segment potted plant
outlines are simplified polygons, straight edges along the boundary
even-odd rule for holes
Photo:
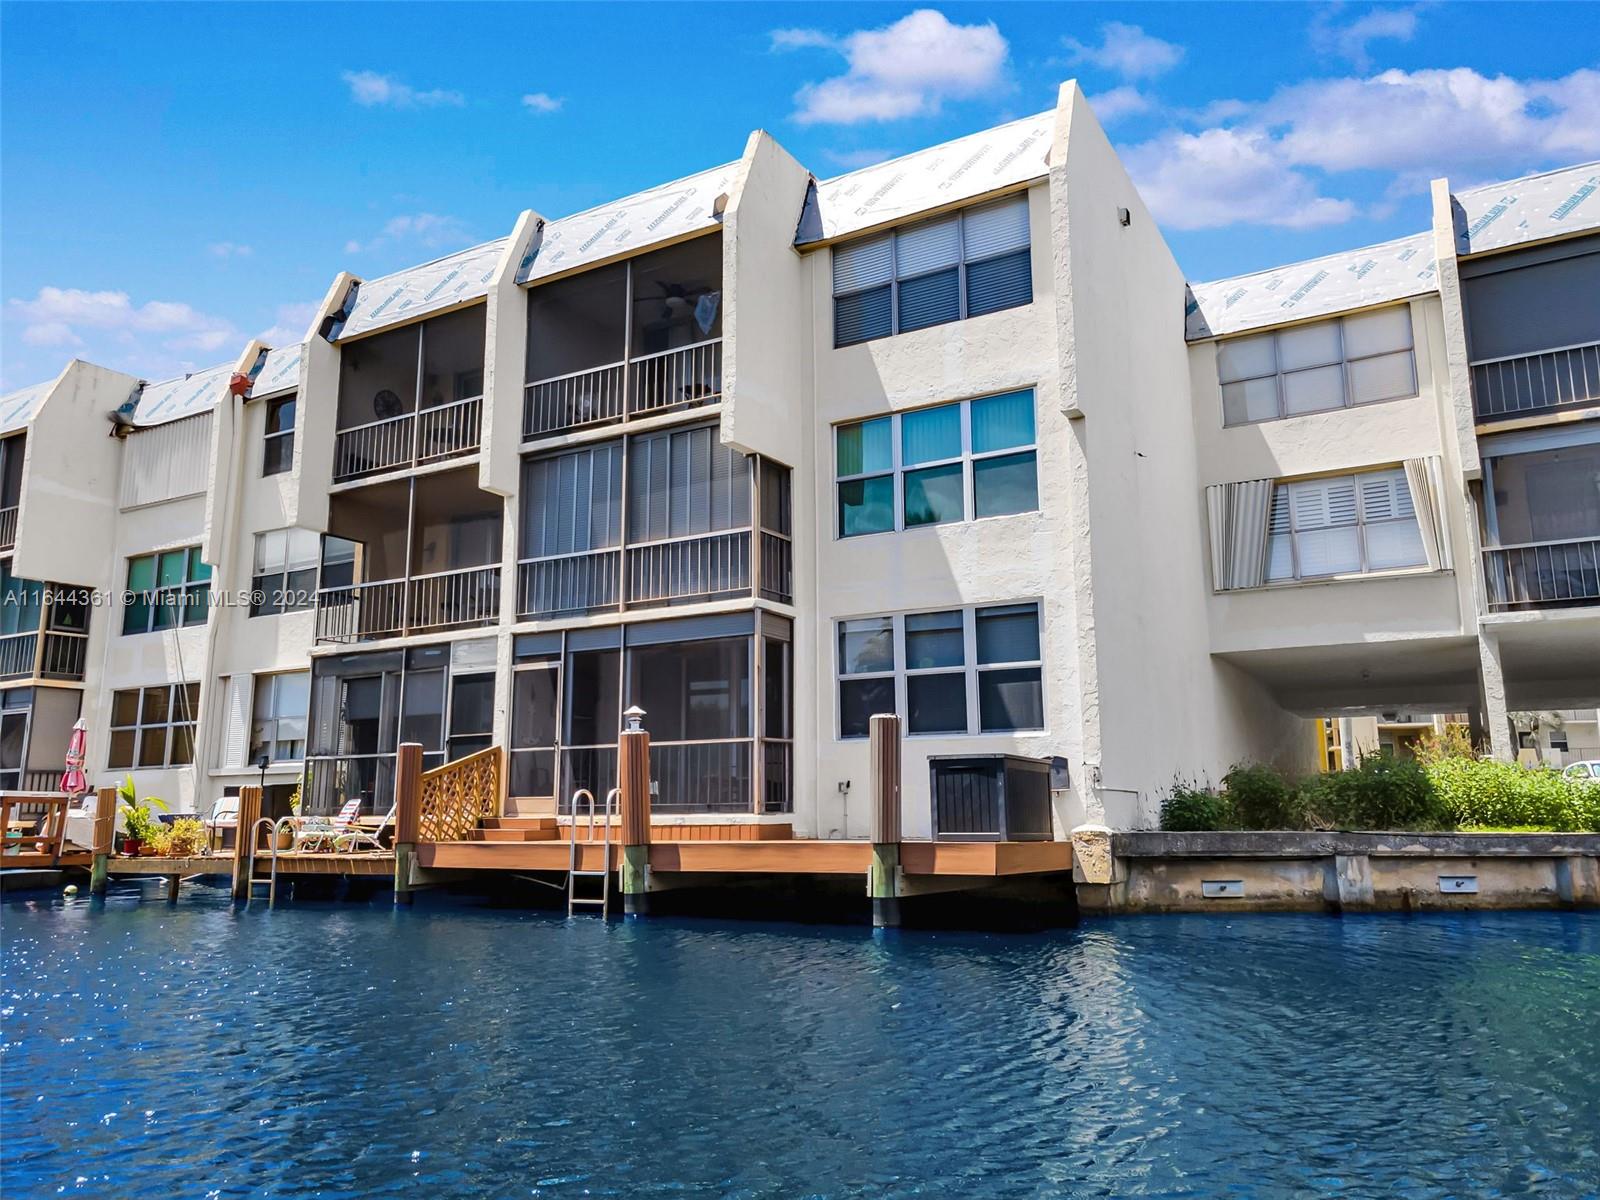
[[[289,804],[292,816],[291,820],[278,822],[275,826],[276,848],[280,853],[292,850],[294,846],[302,800],[301,786],[297,785],[290,797]]]
[[[168,831],[168,842],[169,852],[173,857],[190,858],[202,856],[206,848],[206,834],[202,822],[196,819],[186,817],[175,820]]]
[[[151,840],[159,824],[153,814],[153,808],[168,812],[168,806],[158,798],[150,797],[141,800],[138,796],[130,773],[118,789],[124,828],[122,851],[124,855],[135,856],[139,854],[145,842]]]

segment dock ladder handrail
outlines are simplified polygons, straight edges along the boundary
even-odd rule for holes
[[[246,854],[246,880],[251,890],[257,881],[254,876],[254,866],[255,852],[261,827],[266,826],[269,833],[268,846],[270,858],[270,870],[268,899],[269,909],[275,906],[276,881],[278,870],[278,832],[285,826],[291,830],[295,828],[295,817],[282,817],[275,821],[269,817],[261,817],[252,826],[246,846],[239,848],[239,852]],[[247,889],[245,901],[247,908],[252,897]]]
[[[590,789],[580,788],[573,794],[571,824],[569,825],[568,915],[572,917],[578,905],[599,906],[603,919],[609,916],[610,877],[612,868],[612,819],[620,794],[618,787],[607,791],[604,805],[602,833],[603,856],[601,869],[580,869],[578,834],[580,811],[586,815],[586,841],[593,843],[596,811],[596,801]],[[602,882],[600,897],[582,897],[577,894],[577,878],[600,877]]]

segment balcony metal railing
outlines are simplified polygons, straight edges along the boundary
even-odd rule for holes
[[[46,631],[39,663],[39,676],[45,679],[71,681],[83,681],[85,673],[88,637],[85,633],[62,631]]]
[[[0,636],[0,679],[30,678],[34,676],[38,652],[38,634],[36,631]]]
[[[500,570],[498,564],[461,568],[404,579],[374,581],[318,591],[315,630],[317,641],[342,643],[376,639],[449,628],[486,625],[498,622]]]
[[[541,617],[559,614],[574,614],[618,608],[621,597],[621,549],[609,549],[552,557],[519,561],[518,613],[524,617]]]
[[[762,739],[763,767],[763,794],[761,810],[767,813],[789,813],[793,811],[793,744],[790,739]]]
[[[1530,607],[1600,603],[1600,537],[1574,540],[1532,543],[1484,549],[1484,559],[1489,608],[1496,611]]]
[[[1542,353],[1478,361],[1470,366],[1477,415],[1481,421],[1493,421],[1600,403],[1600,341],[1550,350]]]
[[[424,465],[475,452],[480,445],[482,397],[474,397],[410,413],[406,413],[337,431],[335,437],[333,479],[340,482],[409,467]]]
[[[760,536],[761,553],[760,562],[760,593],[763,598],[789,604],[792,600],[792,543],[788,537],[763,530]]]
[[[658,812],[750,812],[752,808],[752,739],[652,743],[650,747],[651,778],[656,790],[651,802],[652,810]]]
[[[591,426],[620,423],[633,418],[709,404],[721,397],[721,338],[532,382],[525,387],[523,434],[525,440]]]
[[[19,510],[19,506],[0,507],[0,552],[11,551],[15,546]]]
[[[627,604],[648,605],[692,598],[709,600],[751,591],[751,530],[736,530],[632,545],[626,548],[626,576]]]

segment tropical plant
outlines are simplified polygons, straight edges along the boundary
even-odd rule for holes
[[[1301,800],[1313,826],[1351,830],[1424,829],[1447,829],[1454,825],[1452,813],[1440,797],[1422,764],[1412,759],[1379,754],[1367,756],[1353,769],[1309,777],[1301,787]]]
[[[1299,790],[1276,769],[1262,764],[1241,764],[1233,767],[1222,779],[1232,816],[1242,827],[1252,829],[1299,829],[1305,827],[1306,819],[1305,807]]]
[[[118,797],[122,801],[121,812],[126,836],[141,843],[149,842],[160,825],[152,810],[169,811],[168,804],[156,797],[138,798],[131,773],[118,788]]]
[[[1417,744],[1416,757],[1426,766],[1451,758],[1474,759],[1477,755],[1467,729],[1459,724],[1447,723],[1441,733],[1431,729],[1422,730]]]
[[[1176,777],[1168,794],[1163,798],[1161,808],[1161,829],[1170,832],[1198,832],[1228,828],[1234,824],[1227,798],[1206,787]]]
[[[1530,768],[1509,762],[1463,758],[1451,758],[1428,765],[1430,781],[1455,822],[1463,826],[1509,829],[1542,828],[1565,832],[1600,831],[1600,783],[1567,778],[1554,768]]]
[[[175,857],[197,857],[204,851],[207,844],[206,832],[203,823],[199,819],[185,817],[176,819],[168,829],[168,852]]]

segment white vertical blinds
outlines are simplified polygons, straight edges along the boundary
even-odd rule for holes
[[[212,412],[204,413],[153,427],[137,429],[128,434],[123,443],[123,458],[119,504],[124,509],[205,493],[209,485],[208,465],[211,460]]]
[[[523,538],[527,557],[543,557],[584,552],[621,545],[621,509],[622,443],[612,442],[547,458],[530,460],[526,465],[523,492]]]
[[[1409,497],[1418,519],[1419,533],[1429,567],[1434,570],[1448,570],[1453,568],[1453,557],[1444,506],[1442,461],[1438,456],[1406,459],[1404,466],[1406,480],[1409,486]]]
[[[631,438],[628,463],[629,479],[628,541],[634,543],[693,535],[747,526],[750,522],[749,467],[744,455],[721,444],[714,426]]]
[[[1265,576],[1269,508],[1274,497],[1273,481],[1264,479],[1214,485],[1206,489],[1211,544],[1213,587],[1218,591],[1262,586]]]

